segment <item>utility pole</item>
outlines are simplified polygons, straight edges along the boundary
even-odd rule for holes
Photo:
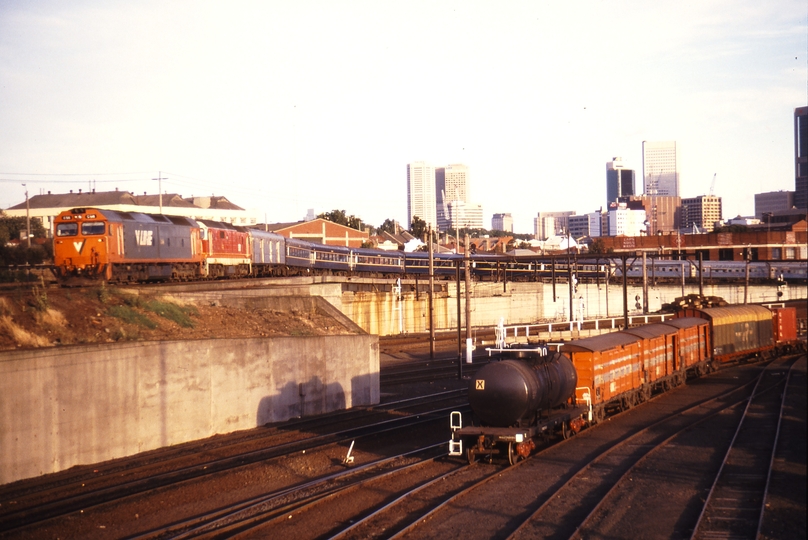
[[[745,277],[744,300],[744,304],[748,304],[748,294],[750,273],[749,272],[749,266],[751,255],[751,244],[748,244],[746,249],[745,258]]]
[[[23,187],[26,187],[25,195],[26,201],[26,216],[27,238],[27,246],[30,250],[31,246],[31,239],[30,216],[30,210],[28,192],[26,184],[22,184]]]
[[[458,350],[457,354],[458,370],[458,379],[463,379],[462,364],[463,366],[462,357],[462,323],[461,300],[460,264],[460,260],[456,260],[455,264],[456,276],[457,308],[457,344]]]
[[[470,283],[471,279],[470,272],[469,243],[469,236],[467,233],[465,236],[464,263],[465,275],[465,305],[466,339],[466,363],[472,363],[472,346],[471,323],[470,288],[471,290]]]
[[[429,288],[428,299],[430,338],[430,359],[434,359],[435,349],[434,309],[433,295],[434,287],[434,258],[432,232],[431,225],[428,229],[428,241],[429,263]]]
[[[622,260],[623,286],[623,305],[624,325],[623,329],[627,331],[629,327],[628,306],[627,283],[627,256],[624,252],[621,256]]]
[[[162,189],[161,185],[162,179],[169,179],[167,178],[163,178],[161,172],[160,170],[158,173],[158,178],[152,180],[157,180],[158,182],[158,189],[159,209],[159,213],[162,214],[163,213],[162,196]]]
[[[642,253],[642,271],[643,293],[643,313],[647,315],[649,307],[648,298],[648,290],[647,267],[647,255],[644,250]]]
[[[571,245],[571,236],[569,230],[567,230],[567,260],[568,274],[569,296],[569,321],[573,321],[573,296],[574,292],[573,289],[575,285],[573,282],[574,277],[572,271],[572,267],[570,255]]]

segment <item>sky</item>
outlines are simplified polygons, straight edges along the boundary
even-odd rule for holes
[[[681,197],[707,195],[715,174],[715,194],[723,198],[724,219],[754,213],[754,193],[794,189],[794,108],[808,105],[808,5],[804,0],[601,1],[290,1],[48,1],[4,0],[0,5],[0,208],[8,208],[40,193],[85,189],[177,193],[187,197],[213,194],[263,214],[270,223],[301,220],[311,208],[317,213],[340,209],[378,227],[386,218],[407,221],[406,164],[424,160],[440,166],[461,162],[469,167],[471,201],[482,204],[487,228],[493,213],[511,212],[517,233],[533,233],[533,218],[541,211],[593,212],[606,204],[606,163],[618,155],[637,174],[637,192],[642,191],[642,141],[677,141]]]

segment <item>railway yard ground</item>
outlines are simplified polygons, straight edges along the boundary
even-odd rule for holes
[[[761,530],[761,538],[805,538],[806,528],[806,356],[727,368],[672,390],[563,441],[540,446],[530,458],[511,467],[501,458],[468,465],[464,459],[446,457],[449,410],[465,411],[464,382],[456,379],[455,351],[445,344],[431,362],[423,344],[382,341],[382,404],[377,407],[294,420],[147,453],[130,458],[82,467],[0,487],[0,538],[334,538],[538,538],[690,538],[715,477],[756,380],[761,381],[756,394],[786,396]],[[761,471],[737,472],[734,496],[743,497],[743,485],[760,481]],[[754,444],[739,451],[770,458],[771,446]],[[775,426],[779,416],[762,410],[754,413]],[[430,381],[425,375],[430,367],[437,370]]]
[[[468,382],[458,378],[457,349],[453,341],[438,342],[435,358],[430,360],[425,338],[380,339],[381,404],[263,426],[0,486],[0,539],[83,538],[470,538],[756,538],[760,521],[760,538],[806,538],[806,355],[727,367],[657,396],[572,437],[540,444],[529,458],[510,467],[502,457],[474,462],[447,456],[451,410],[469,415],[465,393]],[[0,294],[0,350],[125,340],[272,335],[320,335],[345,332],[322,314],[249,311],[217,306],[189,306],[157,294],[130,295],[103,289],[42,289]],[[467,377],[488,358],[478,350],[472,365],[461,366]],[[25,341],[40,336],[42,343]]]

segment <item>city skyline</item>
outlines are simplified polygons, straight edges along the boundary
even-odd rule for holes
[[[495,213],[511,213],[516,232],[530,232],[537,213],[569,209],[588,214],[603,205],[603,162],[620,155],[628,169],[642,170],[642,141],[677,141],[681,197],[706,195],[715,176],[715,194],[723,197],[725,218],[754,214],[754,193],[794,189],[794,109],[808,105],[808,27],[804,3],[793,1],[727,3],[717,0],[679,6],[628,1],[549,5],[524,1],[491,4],[450,1],[406,4],[246,1],[226,5],[179,0],[168,4],[150,0],[131,5],[85,0],[67,3],[46,0],[36,3],[10,2],[0,7],[0,208],[7,208],[40,191],[90,189],[156,193],[158,188],[185,196],[221,195],[278,223],[302,219],[310,207],[321,213],[340,208],[378,227],[386,218],[407,221],[407,197],[401,171],[414,157],[436,163],[464,163],[474,172],[473,200],[483,205],[485,225]]]

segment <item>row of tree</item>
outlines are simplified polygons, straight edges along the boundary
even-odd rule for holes
[[[27,241],[13,242],[16,240],[20,240],[26,237],[28,226],[26,217],[9,217],[0,210],[0,266],[32,264],[40,264],[52,258],[52,243],[43,241],[47,236],[47,232],[38,218],[30,219],[31,237],[31,245],[29,249]]]

